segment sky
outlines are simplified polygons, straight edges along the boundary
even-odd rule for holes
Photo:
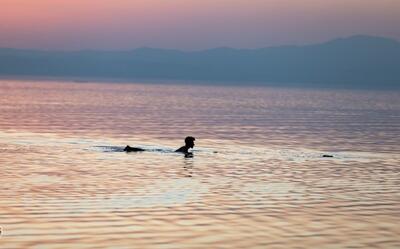
[[[340,37],[362,34],[391,37],[400,40],[400,0],[0,0],[0,47],[25,48],[52,50],[79,50],[84,49],[125,50],[143,47],[170,48],[184,50],[197,50],[225,46],[240,48],[256,48],[280,45],[317,43]]]

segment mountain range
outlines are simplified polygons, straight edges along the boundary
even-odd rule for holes
[[[140,48],[129,51],[97,51],[93,50],[71,51],[49,51],[0,48],[0,76],[16,76],[96,78],[134,80],[163,80],[201,82],[213,82],[217,84],[232,84],[243,85],[254,84],[265,85],[298,86],[307,85],[327,87],[386,88],[400,88],[400,42],[394,39],[372,36],[358,35],[332,40],[324,43],[301,46],[284,46],[253,49],[238,49],[223,47],[200,51],[183,51],[166,49]]]

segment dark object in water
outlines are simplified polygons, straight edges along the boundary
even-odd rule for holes
[[[189,153],[185,153],[185,158],[193,158],[193,153],[191,152],[187,152]]]
[[[324,154],[322,157],[327,158],[333,158],[335,156],[331,155]]]
[[[189,149],[193,148],[195,144],[194,145],[195,138],[190,136],[186,137],[184,141],[185,141],[185,145],[175,151],[176,152],[180,152],[186,154],[188,153]]]
[[[194,137],[189,136],[185,138],[185,146],[183,146],[175,151],[176,152],[184,153],[186,157],[191,157],[194,155],[188,150],[194,147],[194,143],[195,139]],[[140,148],[136,147],[132,147],[128,145],[124,148],[124,150],[122,151],[129,152],[142,152],[147,150]]]
[[[125,152],[141,152],[145,151],[144,149],[135,147],[130,147],[128,144],[124,149]]]

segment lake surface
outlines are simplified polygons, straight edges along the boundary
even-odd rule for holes
[[[274,248],[400,248],[400,92],[263,88],[128,84],[114,84],[0,80],[0,225],[1,229],[0,248]],[[184,137],[189,135],[196,136],[196,146],[190,159],[172,151],[182,145]],[[149,149],[141,153],[119,152],[127,144]],[[323,158],[326,153],[334,158]]]

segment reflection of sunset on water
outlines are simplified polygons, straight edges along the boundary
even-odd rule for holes
[[[1,80],[0,85],[0,226],[3,230],[0,248],[56,248],[63,246],[70,248],[100,247],[115,248],[157,248],[161,243],[176,248],[196,248],[200,245],[212,248],[217,244],[222,248],[282,248],[373,247],[396,248],[399,244],[399,157],[398,144],[400,103],[396,92],[387,92],[255,88],[167,85],[73,83],[59,82],[22,82]],[[181,145],[185,135],[197,136],[192,159],[172,151]],[[149,149],[142,153],[125,153],[113,148],[123,148],[127,143]],[[323,153],[331,153],[334,158],[322,158]]]

